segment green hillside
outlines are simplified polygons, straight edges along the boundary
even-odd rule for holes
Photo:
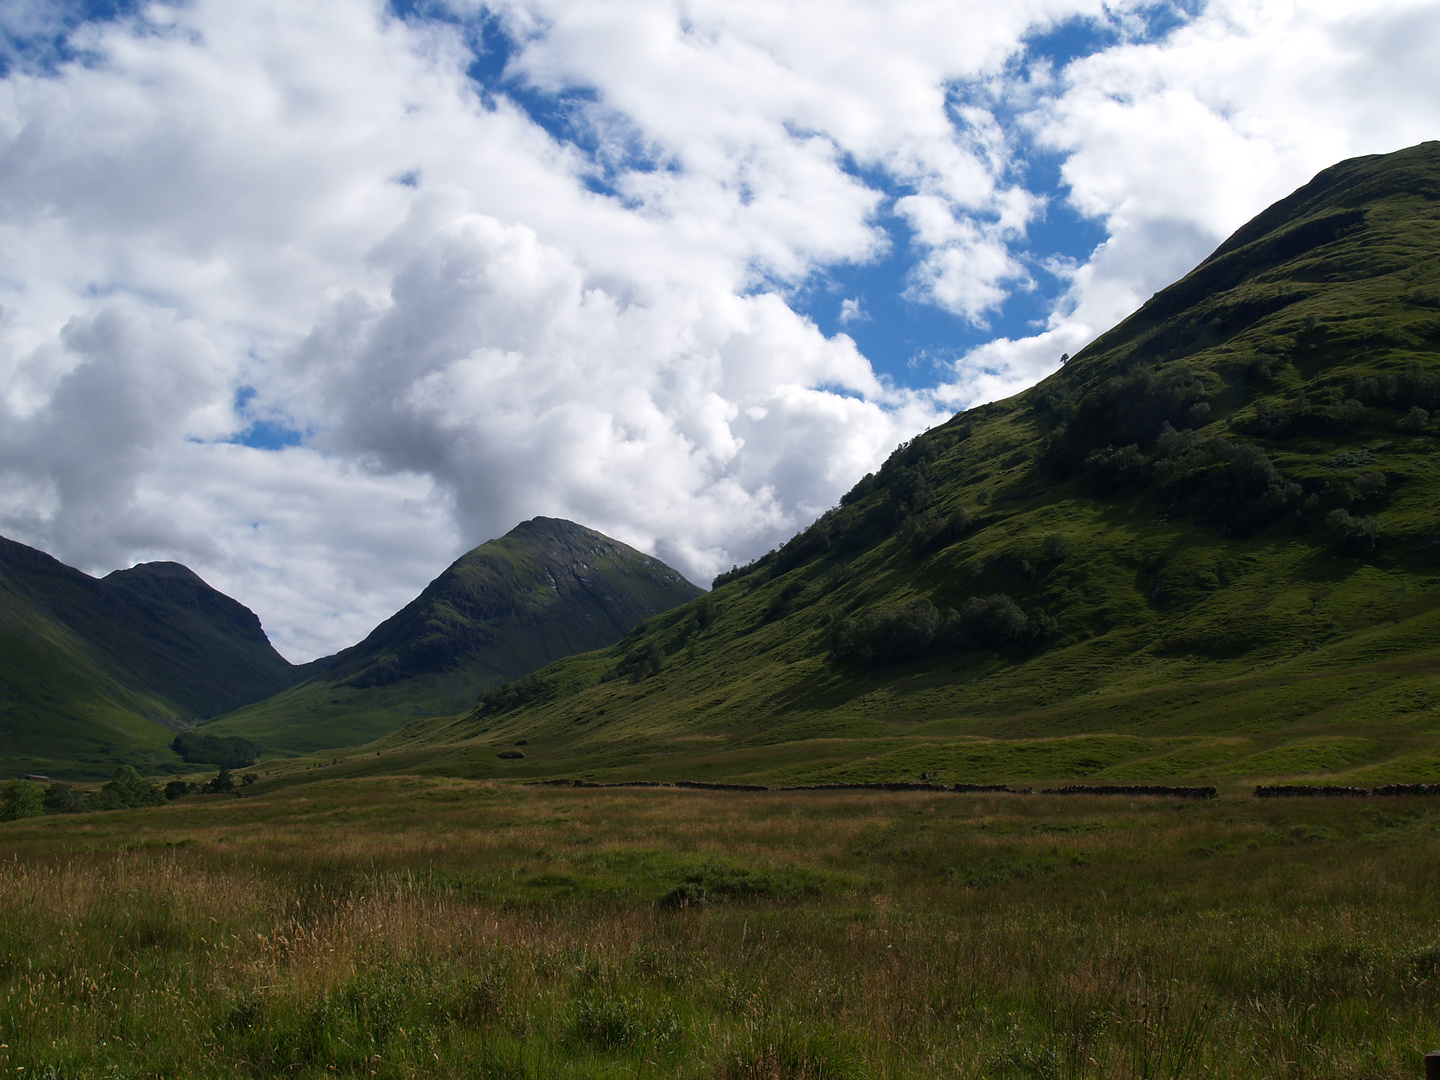
[[[650,620],[613,647],[554,664],[461,718],[414,723],[387,740],[389,766],[477,775],[709,778],[779,783],[919,778],[923,771],[951,781],[1146,780],[1324,776],[1361,780],[1438,778],[1440,764],[1440,421],[1440,255],[1440,142],[1341,163],[1252,221],[1194,270],[1026,393],[967,412],[904,445],[835,508],[776,552],[720,578],[713,594]],[[523,758],[497,757],[524,739]]]
[[[701,591],[664,563],[594,531],[567,521],[540,517],[523,523],[504,536],[473,549],[436,578],[417,599],[379,626],[361,644],[307,666],[308,680],[271,699],[234,712],[204,727],[206,732],[251,738],[272,752],[301,753],[374,739],[418,717],[468,712],[482,690],[524,675],[556,659],[613,643],[640,621],[695,598]]]
[[[108,776],[119,762],[152,768],[180,762],[168,746],[175,733],[196,720],[269,695],[293,682],[293,667],[273,650],[253,612],[211,588],[185,567],[171,563],[143,564],[97,580],[29,547],[0,538],[0,760],[5,770],[74,776]]]

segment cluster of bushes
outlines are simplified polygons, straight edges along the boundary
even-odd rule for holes
[[[1429,370],[1412,360],[1401,374],[1383,373],[1373,376],[1355,378],[1353,397],[1374,404],[1405,409],[1433,411],[1440,407],[1440,372]]]
[[[1109,446],[1092,452],[1084,462],[1084,476],[1091,493],[1102,496],[1132,493],[1153,486],[1161,498],[1181,505],[1191,516],[1235,534],[1247,534],[1276,521],[1286,510],[1300,507],[1305,494],[1299,485],[1283,477],[1260,447],[1223,438],[1204,438],[1166,426],[1157,440],[1154,456],[1145,455],[1135,443],[1124,447]]]
[[[611,679],[620,674],[628,675],[631,682],[637,684],[649,677],[660,673],[664,666],[664,656],[659,644],[652,640],[642,647],[638,646],[628,649],[621,663],[610,674]]]
[[[926,598],[898,608],[868,610],[837,622],[832,637],[833,657],[841,662],[864,666],[877,666],[914,660],[941,649],[961,650],[996,647],[1038,640],[1055,632],[1056,624],[1053,618],[1038,612],[1029,616],[1006,594],[968,598],[959,609],[940,610]]]
[[[67,782],[56,781],[43,788],[38,783],[27,780],[13,780],[0,785],[0,822],[50,814],[61,814],[156,806],[197,790],[209,793],[232,793],[237,786],[229,769],[222,767],[214,779],[199,786],[177,779],[169,781],[163,790],[156,783],[143,779],[132,766],[124,765],[118,767],[112,780],[96,790],[83,793]],[[254,773],[245,773],[240,782],[247,786],[258,780]]]
[[[1285,517],[1299,514],[1319,525],[1321,510],[1319,495],[1306,495],[1301,486],[1280,474],[1263,450],[1254,445],[1221,438],[1205,438],[1167,428],[1156,442],[1154,456],[1144,454],[1138,446],[1108,447],[1091,453],[1085,463],[1085,478],[1091,493],[1103,496],[1133,493],[1148,488],[1198,521],[1219,527],[1231,535],[1248,535]],[[1355,556],[1373,552],[1379,534],[1373,518],[1352,514],[1348,509],[1336,508],[1322,519],[1330,546],[1336,554]],[[1354,495],[1361,500],[1376,496],[1387,486],[1384,473],[1374,472],[1354,478]]]
[[[554,690],[534,673],[518,679],[489,688],[481,693],[477,703],[477,711],[496,713],[510,711],[529,702],[547,698]]]
[[[1431,412],[1440,407],[1440,373],[1432,372],[1412,361],[1401,374],[1387,373],[1355,377],[1350,396],[1344,397],[1338,388],[1332,388],[1335,399],[1327,404],[1315,406],[1303,391],[1294,398],[1278,405],[1264,400],[1257,401],[1255,418],[1236,426],[1242,433],[1276,439],[1307,435],[1331,435],[1348,433],[1362,426],[1367,418],[1367,405],[1406,410],[1395,426],[1401,431],[1416,433],[1426,431],[1431,421]]]
[[[1306,393],[1302,392],[1295,398],[1278,406],[1263,399],[1256,402],[1256,415],[1252,420],[1236,425],[1236,429],[1246,434],[1281,439],[1302,435],[1335,435],[1348,433],[1363,425],[1367,411],[1363,402],[1353,398],[1344,398],[1319,407],[1312,405]]]
[[[1172,364],[1161,370],[1146,369],[1111,378],[1076,401],[1057,388],[1036,396],[1036,408],[1050,413],[1057,426],[1041,449],[1040,464],[1054,476],[1068,477],[1097,450],[1107,447],[1150,446],[1166,428],[1187,429],[1208,422],[1210,407],[1203,384],[1185,364]]]
[[[1159,441],[1155,477],[1161,497],[1182,504],[1188,513],[1205,523],[1221,527],[1227,532],[1245,535],[1275,522],[1284,512],[1300,507],[1305,494],[1300,486],[1280,474],[1263,450],[1253,445],[1220,438],[1200,439],[1188,434],[1166,432]]]
[[[1209,411],[1202,384],[1182,364],[1160,371],[1143,371],[1111,379],[1076,402],[1055,388],[1037,397],[1037,408],[1050,411],[1060,425],[1043,446],[1039,460],[1051,474],[1067,477],[1078,473],[1089,491],[1099,497],[1123,496],[1149,490],[1190,516],[1233,535],[1248,535],[1298,511],[1314,512],[1318,524],[1318,499],[1282,475],[1260,447],[1224,438],[1203,438],[1190,429],[1208,419]],[[1261,401],[1257,417],[1245,430],[1274,437],[1304,431],[1347,432],[1363,422],[1366,412],[1361,396],[1391,404],[1440,402],[1440,379],[1412,364],[1405,375],[1357,381],[1356,396],[1315,409],[1303,395],[1280,409]],[[1325,520],[1334,550],[1357,555],[1373,548],[1375,535],[1371,519],[1344,515]],[[1406,422],[1419,429],[1429,422],[1429,415],[1418,413]]]
[[[911,547],[915,555],[922,556],[932,551],[942,549],[959,540],[971,527],[973,520],[969,511],[962,506],[946,515],[931,511],[913,517],[907,523]]]
[[[1367,516],[1354,516],[1346,509],[1338,508],[1331,511],[1325,519],[1325,527],[1330,547],[1335,554],[1346,556],[1359,556],[1368,554],[1374,551],[1378,537],[1378,527],[1375,521]]]
[[[249,767],[255,763],[261,752],[260,747],[251,741],[238,736],[221,736],[190,730],[176,736],[171,745],[187,763],[210,764],[232,769]]]

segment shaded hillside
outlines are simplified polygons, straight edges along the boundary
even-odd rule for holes
[[[0,538],[0,729],[6,766],[32,771],[109,773],[118,762],[154,765],[179,760],[165,748],[176,731],[197,720],[270,695],[292,683],[294,668],[273,650],[253,612],[210,587],[188,569],[175,563],[144,564],[97,580],[34,549]]]
[[[470,774],[721,777],[772,782],[915,778],[923,771],[954,780],[1211,778],[1324,774],[1411,779],[1440,775],[1440,317],[1440,142],[1342,163],[1246,225],[1197,268],[1028,392],[963,414],[903,446],[819,520],[779,550],[719,578],[711,595],[654,619],[612,648],[555,664],[460,720],[413,725],[389,740],[397,764]],[[497,753],[524,738],[524,759],[498,759]]]
[[[418,715],[452,714],[470,709],[483,689],[524,675],[556,659],[612,643],[640,621],[691,599],[701,591],[664,563],[590,529],[567,521],[540,517],[523,523],[504,536],[471,550],[435,579],[417,598],[355,646],[307,666],[310,679],[284,694],[221,719],[205,730],[246,736],[273,750],[302,751],[352,744],[390,731]]]

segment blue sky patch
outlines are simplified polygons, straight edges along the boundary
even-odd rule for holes
[[[234,400],[234,406],[237,413],[250,422],[246,428],[225,441],[253,448],[272,451],[303,444],[305,434],[283,419],[269,416],[250,417],[250,405],[257,395],[256,388],[249,386],[242,386],[237,389]]]

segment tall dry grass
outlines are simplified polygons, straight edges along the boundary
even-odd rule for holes
[[[1420,804],[1385,807],[1217,805],[1183,809],[1158,803],[850,795],[748,797],[699,793],[575,793],[414,782],[319,790],[13,826],[0,839],[12,849],[0,869],[0,1070],[15,1076],[365,1076],[838,1078],[843,1077],[1411,1077],[1440,1029],[1440,931],[1434,812]]]

